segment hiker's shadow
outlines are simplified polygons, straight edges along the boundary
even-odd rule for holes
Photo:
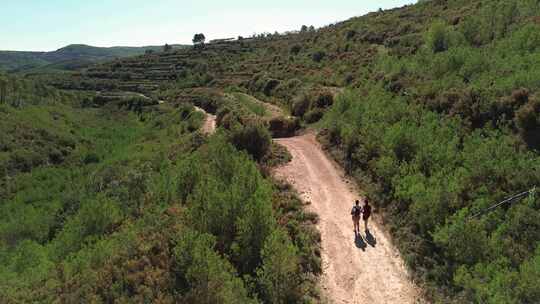
[[[367,230],[365,231],[366,235],[366,241],[370,246],[375,247],[377,243],[377,241],[375,237],[373,236],[369,230]]]
[[[364,241],[360,233],[355,233],[355,243],[356,247],[362,250],[363,252],[367,248],[367,244]]]

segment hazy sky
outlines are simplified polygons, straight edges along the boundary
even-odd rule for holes
[[[299,29],[302,24],[320,26],[343,20],[379,9],[391,8],[416,2],[416,0],[275,0],[268,1],[246,0],[82,0],[0,0],[0,50],[18,50],[51,51],[69,44],[78,43],[100,46],[132,46],[155,45],[178,43],[186,44],[190,43],[194,33],[203,31],[208,39],[235,37],[239,35],[248,36],[254,33],[294,30]]]

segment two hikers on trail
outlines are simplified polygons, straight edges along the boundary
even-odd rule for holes
[[[359,224],[361,214],[362,216],[363,221],[364,219],[365,230],[368,231],[368,222],[369,218],[371,215],[371,207],[367,198],[364,201],[364,206],[362,207],[358,204],[360,204],[359,200],[356,200],[351,212],[354,228],[353,228],[355,233],[359,232]]]

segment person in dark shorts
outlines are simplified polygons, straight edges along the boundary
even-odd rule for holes
[[[368,231],[368,221],[371,215],[371,205],[369,205],[369,199],[367,198],[365,198],[364,202],[364,206],[362,209],[363,216],[363,220],[365,225],[365,231]]]
[[[353,224],[354,227],[353,228],[356,235],[357,231],[359,234],[359,226],[360,216],[362,212],[362,208],[359,204],[359,200],[356,200],[354,205],[351,211],[351,213]]]

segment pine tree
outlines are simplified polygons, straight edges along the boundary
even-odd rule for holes
[[[267,240],[262,252],[263,266],[257,271],[259,283],[262,289],[263,299],[268,303],[278,304],[285,303],[294,303],[298,296],[297,289],[299,281],[298,274],[298,262],[297,249],[292,243],[288,235],[282,230],[279,229],[274,231]]]

